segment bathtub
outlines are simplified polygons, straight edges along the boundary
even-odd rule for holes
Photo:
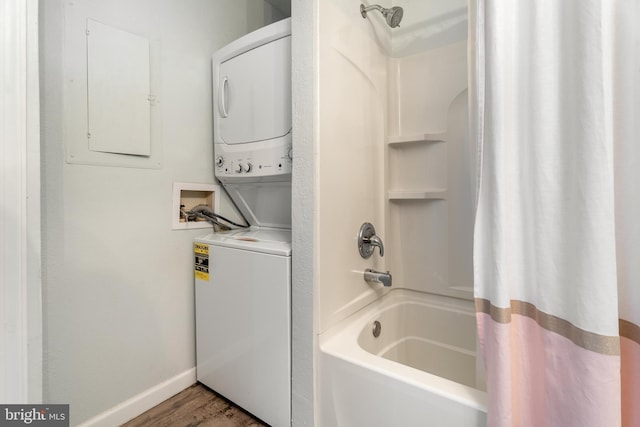
[[[396,289],[367,306],[320,336],[319,375],[317,381],[319,389],[319,425],[342,427],[435,426],[459,427],[486,426],[486,393],[475,384],[482,384],[481,376],[476,374],[475,340],[475,316],[472,302],[401,289]],[[376,320],[380,326],[380,333],[377,338],[372,335]]]

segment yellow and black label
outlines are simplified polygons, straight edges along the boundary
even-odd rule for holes
[[[209,245],[200,243],[194,243],[194,256],[195,278],[200,280],[209,281]]]

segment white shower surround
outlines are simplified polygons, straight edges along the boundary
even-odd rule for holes
[[[431,384],[416,386],[431,391],[413,396],[410,404],[399,400],[387,401],[381,419],[401,411],[416,423],[421,412],[420,401],[426,399],[442,410],[456,400],[446,390],[452,383],[454,389],[467,387],[370,354],[358,347],[352,333],[335,332],[345,325],[352,331],[361,315],[381,303],[390,289],[368,285],[363,279],[363,269],[391,270],[394,292],[437,293],[441,301],[454,301],[473,313],[471,254],[473,188],[470,151],[467,142],[467,92],[466,2],[439,2],[438,16],[428,17],[420,1],[394,2],[405,9],[405,17],[397,34],[392,32],[377,13],[363,20],[358,11],[360,1],[318,1],[317,37],[318,57],[316,158],[320,166],[315,169],[315,201],[317,205],[315,237],[316,329],[319,335],[317,382],[320,399],[316,415],[330,424],[341,420],[347,410],[350,416],[359,411],[356,407],[338,406],[326,396],[352,390],[353,400],[363,405],[384,405],[383,393],[366,401],[354,396],[355,388],[366,391],[372,383],[339,381],[342,363],[357,371],[356,377],[383,382],[395,390],[415,389],[417,378],[427,374]],[[364,221],[372,222],[385,244],[385,257],[375,255],[366,261],[359,256],[356,243],[357,230]],[[472,331],[467,346],[475,348],[475,335]],[[380,368],[380,364],[398,367],[396,371]],[[476,402],[470,406],[482,412],[483,404]],[[382,2],[383,7],[390,7],[392,2]]]
[[[387,99],[387,57],[376,41],[369,20],[361,19],[358,1],[339,2],[334,0],[318,2],[318,73],[318,117],[316,184],[316,263],[319,332],[321,332],[378,297],[383,292],[368,286],[361,276],[365,268],[384,270],[385,259],[377,255],[367,260],[361,258],[357,249],[356,236],[361,224],[366,221],[373,223],[379,235],[384,238],[384,146],[382,142],[386,135]]]
[[[332,1],[318,3],[318,95],[317,156],[319,166],[316,170],[317,236],[316,257],[318,325],[319,334],[384,294],[386,290],[368,285],[363,279],[363,269],[392,270],[394,286],[472,299],[471,242],[472,206],[471,175],[466,128],[466,92],[467,82],[466,31],[454,42],[413,55],[400,58],[390,58],[391,33],[376,13],[371,19],[362,19],[358,11],[359,1]],[[385,258],[377,254],[366,260],[359,257],[355,235],[364,221],[372,222],[387,247]],[[450,140],[446,142],[395,143],[423,138],[427,134]],[[406,226],[419,223],[421,215],[428,217],[419,229]],[[411,3],[405,1],[405,19],[410,19]],[[426,198],[413,199],[410,193],[424,193]],[[394,200],[396,191],[408,199]],[[429,197],[441,190],[445,196]],[[344,242],[345,236],[351,236],[351,242]]]

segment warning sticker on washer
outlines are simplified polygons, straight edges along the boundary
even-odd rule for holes
[[[194,243],[194,256],[195,278],[201,280],[209,281],[209,246],[206,244]]]

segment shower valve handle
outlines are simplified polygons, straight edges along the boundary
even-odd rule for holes
[[[358,246],[359,252],[362,257],[366,259],[370,257],[373,254],[375,247],[378,247],[380,252],[380,256],[384,256],[384,246],[382,240],[376,234],[375,228],[371,223],[365,222],[361,227],[358,236]]]

